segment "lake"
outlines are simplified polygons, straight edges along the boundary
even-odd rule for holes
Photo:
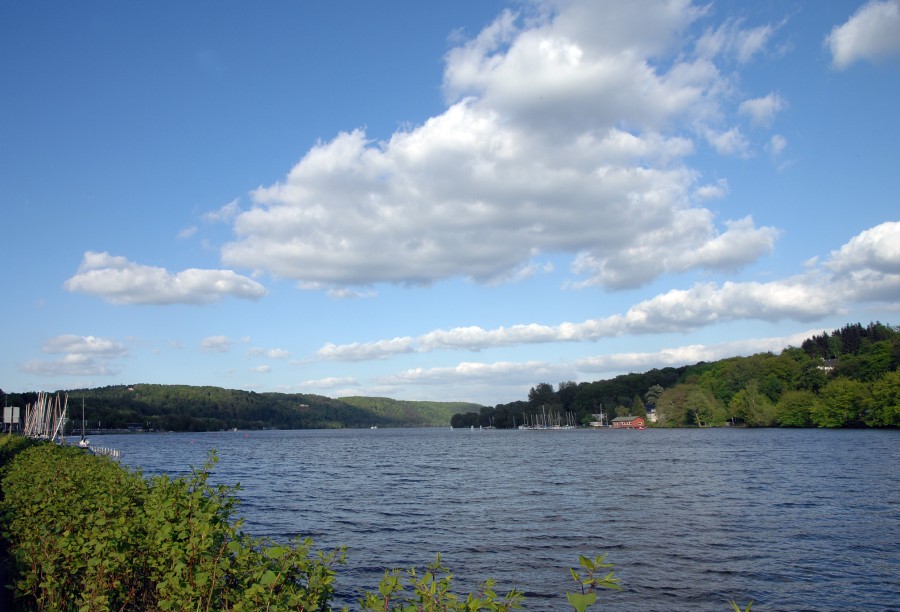
[[[204,462],[208,450],[214,448],[220,457],[212,481],[242,486],[240,511],[247,532],[284,541],[296,535],[311,536],[320,550],[348,545],[348,564],[339,569],[338,602],[354,607],[361,589],[374,590],[385,568],[424,568],[438,552],[454,575],[454,592],[467,594],[488,577],[496,578],[498,593],[515,587],[525,592],[527,610],[566,610],[565,591],[577,588],[567,569],[577,565],[578,555],[607,554],[624,589],[600,592],[600,610],[729,610],[729,599],[757,610],[883,610],[900,608],[900,431],[751,429],[515,431],[435,429],[320,430],[126,435],[96,437],[93,444],[121,449],[120,463],[154,473],[183,474]]]

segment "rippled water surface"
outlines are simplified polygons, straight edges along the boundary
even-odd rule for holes
[[[94,443],[123,450],[122,463],[152,473],[180,474],[202,464],[209,448],[216,448],[220,459],[213,476],[216,482],[241,484],[242,513],[248,533],[284,540],[299,534],[313,537],[318,548],[349,546],[348,564],[339,571],[339,598],[353,606],[362,588],[374,591],[385,567],[424,567],[439,552],[453,572],[456,592],[472,591],[487,577],[495,577],[499,591],[523,589],[528,610],[565,610],[565,591],[576,586],[567,572],[581,554],[607,553],[624,590],[601,593],[602,610],[728,610],[730,599],[755,602],[753,610],[900,610],[900,431],[755,430],[735,429],[619,431],[455,431],[448,429],[321,430],[103,436]]]

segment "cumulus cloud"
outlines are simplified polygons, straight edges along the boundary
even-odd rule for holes
[[[745,100],[738,106],[738,112],[749,116],[754,124],[762,126],[770,126],[778,112],[786,108],[786,101],[778,94],[773,92],[764,97]]]
[[[205,352],[215,352],[226,353],[230,351],[234,341],[228,337],[223,335],[208,336],[200,341],[200,348]]]
[[[834,67],[841,70],[860,60],[878,61],[893,56],[900,56],[900,0],[872,0],[864,5],[842,25],[836,26],[826,38],[825,43],[831,52]]]
[[[328,344],[317,353],[318,357],[331,360],[356,361],[385,358],[401,353],[441,350],[462,350],[477,351],[500,347],[526,344],[593,341],[630,334],[648,334],[690,331],[711,325],[738,320],[760,320],[773,322],[783,320],[812,321],[835,312],[834,296],[826,286],[803,277],[766,283],[699,283],[686,290],[672,290],[636,304],[624,313],[597,319],[551,325],[535,324],[521,324],[488,329],[472,326],[433,330],[416,338],[340,345]]]
[[[688,289],[674,289],[635,304],[624,313],[601,318],[550,325],[531,323],[484,329],[476,325],[433,330],[420,336],[340,345],[328,343],[316,355],[322,359],[357,361],[386,358],[401,353],[453,350],[477,351],[526,344],[594,341],[629,334],[682,333],[721,323],[743,320],[775,322],[786,320],[812,322],[837,313],[847,304],[870,302],[900,302],[900,222],[887,222],[860,233],[836,251],[822,264],[813,261],[803,275],[766,282],[697,283]]]
[[[572,268],[574,272],[587,275],[590,280],[573,285],[579,287],[598,284],[614,288],[635,287],[648,282],[661,272],[678,273],[698,267],[730,272],[739,268],[747,261],[758,258],[772,249],[779,232],[771,227],[757,228],[749,217],[742,220],[727,222],[725,231],[720,233],[714,227],[711,211],[698,209],[691,215],[683,215],[678,225],[659,228],[644,235],[639,243],[599,257],[596,252],[583,252],[575,258]],[[699,244],[690,237],[703,234],[705,238]]]
[[[258,299],[266,293],[264,287],[256,281],[229,270],[188,269],[177,273],[170,272],[163,268],[137,264],[119,256],[87,251],[76,275],[64,282],[66,290],[94,295],[114,304],[151,304],[158,305],[181,304],[205,304],[218,301],[227,296],[249,299]]]
[[[270,373],[272,368],[268,365],[260,365],[250,369],[254,373],[263,373],[261,374]]]
[[[715,151],[722,155],[731,156],[747,156],[749,153],[749,142],[739,127],[733,127],[727,130],[721,131],[709,128],[704,131],[707,142],[712,146]]]
[[[341,345],[328,343],[317,351],[317,356],[323,359],[341,361],[361,361],[384,358],[394,355],[411,352],[414,350],[412,337],[403,337],[367,343],[356,343]]]
[[[116,357],[125,355],[128,351],[125,345],[113,339],[92,336],[60,335],[47,340],[41,350],[46,353],[63,353],[86,354],[108,357]]]
[[[63,354],[60,358],[51,361],[41,360],[32,360],[20,365],[20,370],[27,373],[50,377],[67,375],[72,376],[108,376],[117,373],[110,364],[113,359],[128,356],[127,346],[114,339],[91,336],[61,335],[47,340],[41,348],[42,352],[50,354]]]
[[[330,389],[354,387],[358,385],[358,381],[351,377],[328,377],[326,378],[304,381],[298,385],[303,389]]]
[[[525,16],[507,11],[472,39],[449,51],[443,76],[447,110],[376,143],[363,130],[350,130],[313,146],[281,181],[252,192],[252,206],[234,218],[235,239],[221,249],[224,264],[262,271],[309,286],[338,288],[335,297],[347,297],[339,288],[391,283],[422,285],[461,276],[483,283],[517,282],[540,270],[541,254],[567,254],[580,262],[572,269],[587,276],[583,282],[616,289],[647,283],[668,270],[645,258],[628,279],[609,273],[603,262],[622,259],[648,242],[647,236],[664,234],[671,238],[667,259],[678,249],[710,255],[690,259],[690,267],[720,269],[723,249],[732,251],[727,266],[740,267],[769,251],[776,232],[770,227],[743,227],[739,233],[698,205],[698,173],[686,163],[701,138],[726,155],[746,155],[749,144],[739,128],[728,123],[737,113],[730,96],[732,78],[716,63],[721,53],[686,53],[679,41],[708,11],[685,0],[651,0],[627,3],[547,2]],[[732,21],[722,36],[730,56],[745,62],[759,53],[771,38],[775,27],[746,28]]]
[[[900,222],[893,221],[884,223],[865,231],[854,237],[837,251],[832,252],[825,266],[835,273],[835,284],[855,301],[875,301],[900,302]]]
[[[724,198],[728,193],[729,189],[727,179],[720,179],[715,183],[702,185],[696,189],[694,196],[699,200],[708,200]]]
[[[431,368],[414,368],[380,379],[381,383],[391,385],[442,385],[464,383],[468,385],[479,382],[486,384],[502,380],[504,385],[532,383],[536,380],[556,379],[559,373],[571,369],[557,364],[532,361],[530,362],[499,362],[491,363],[463,362],[455,366]]]

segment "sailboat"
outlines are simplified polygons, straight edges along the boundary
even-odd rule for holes
[[[81,430],[82,434],[80,441],[78,443],[78,447],[85,449],[89,448],[90,444],[89,440],[86,438],[85,431],[84,405],[84,398],[82,398],[82,426]]]

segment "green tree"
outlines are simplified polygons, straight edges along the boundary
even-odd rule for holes
[[[821,362],[811,360],[803,365],[796,384],[797,388],[817,392],[828,383],[828,376],[825,371],[821,368]]]
[[[872,398],[868,388],[865,383],[845,378],[837,378],[828,383],[820,392],[819,398],[812,410],[812,419],[814,424],[820,427],[841,427],[857,425],[861,423],[861,417],[871,405]]]
[[[785,427],[808,427],[812,425],[812,412],[817,400],[816,395],[810,391],[799,389],[797,390],[788,391],[782,395],[775,407],[775,416],[778,424]]]
[[[644,399],[647,405],[651,407],[655,407],[658,400],[664,391],[663,387],[657,384],[650,387],[644,395]]]
[[[549,383],[541,383],[530,389],[528,395],[528,402],[530,407],[534,408],[543,405],[549,408],[556,403],[557,398],[553,388]]]
[[[646,419],[647,413],[646,407],[638,394],[633,398],[630,411],[633,416],[641,417]]]
[[[750,380],[746,386],[735,394],[729,404],[729,413],[732,418],[747,425],[757,427],[768,427],[775,424],[775,407],[766,395],[760,392],[757,380]]]
[[[697,384],[689,384],[685,383],[666,389],[660,396],[657,402],[657,421],[659,425],[671,427],[692,426],[715,426],[724,424],[727,415],[721,404],[710,391]]]
[[[900,427],[900,370],[894,370],[875,382],[872,387],[872,405],[871,409],[864,418],[865,425],[876,427]]]

